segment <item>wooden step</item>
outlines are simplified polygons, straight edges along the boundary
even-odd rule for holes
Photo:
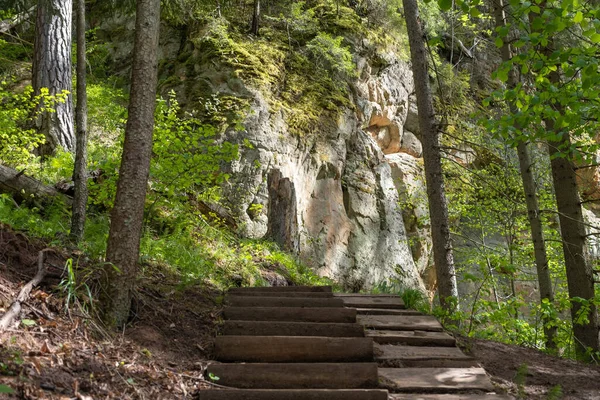
[[[246,389],[354,389],[377,388],[378,384],[377,363],[271,363],[267,364],[259,363],[248,363],[246,364],[212,364],[207,367],[207,377],[216,376],[220,385]]]
[[[223,312],[224,319],[228,320],[261,321],[319,322],[336,323],[356,323],[356,310],[349,308],[316,308],[280,307],[276,308],[264,307],[226,307]]]
[[[455,338],[444,332],[412,331],[375,330],[365,330],[365,336],[373,338],[374,342],[381,344],[390,344],[416,346],[433,346],[450,347],[455,346],[456,342]]]
[[[263,297],[236,295],[229,295],[226,297],[226,301],[230,306],[243,307],[344,307],[344,303],[342,299],[332,298],[300,298],[278,297]]]
[[[499,395],[494,393],[484,394],[455,394],[457,395],[449,394],[390,394],[389,397],[390,400],[514,400],[514,397],[506,395]]]
[[[311,336],[334,337],[364,337],[365,333],[362,325],[355,323],[323,323],[301,322],[254,321],[234,321],[228,320],[223,323],[221,329],[222,335],[253,336]]]
[[[274,286],[270,287],[242,287],[230,288],[227,293],[235,294],[233,293],[240,294],[250,292],[327,292],[331,293],[332,291],[331,286]]]
[[[363,296],[355,297],[350,296],[346,297],[338,297],[344,300],[345,307],[365,308],[404,309],[405,307],[404,303],[402,299],[398,297],[391,297],[369,296]]]
[[[394,345],[389,345],[374,344],[375,360],[386,366],[403,367],[413,367],[462,368],[477,367],[478,365],[474,358],[466,355],[456,347],[425,347]]]
[[[367,297],[392,298],[398,298],[400,297],[396,294],[381,294],[361,293],[333,293],[333,296],[338,297]]]
[[[485,371],[481,368],[379,368],[378,372],[381,386],[396,392],[430,392],[446,392],[472,390],[478,390],[488,392],[493,391],[493,386]]]
[[[312,337],[263,336],[220,336],[216,338],[214,352],[216,360],[226,362],[256,362],[260,363],[267,362],[291,363],[314,362],[368,362],[373,361],[373,340],[369,338],[336,338]]]
[[[370,329],[393,330],[412,330],[435,331],[443,331],[441,324],[434,317],[428,316],[413,316],[391,315],[359,315],[357,318],[357,322]]]
[[[334,294],[331,292],[292,292],[276,291],[272,292],[262,291],[246,291],[242,292],[230,292],[231,295],[247,296],[268,297],[288,297],[293,298],[297,297],[304,298],[333,298]]]
[[[330,390],[326,389],[304,390],[295,390],[291,389],[277,390],[204,390],[198,392],[198,399],[201,400],[388,400],[388,391],[375,389],[367,390],[356,389],[352,390]]]
[[[382,308],[384,309],[370,308],[357,308],[357,314],[362,315],[423,315],[422,313],[415,310],[407,309],[390,309]]]

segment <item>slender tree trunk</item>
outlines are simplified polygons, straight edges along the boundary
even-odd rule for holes
[[[545,241],[537,196],[536,187],[533,175],[532,164],[526,142],[519,142],[517,149],[519,159],[521,178],[522,178],[528,213],[528,218],[534,250],[535,261],[541,302],[546,300],[552,304],[554,301],[554,295],[548,263]],[[544,331],[546,339],[545,344],[547,349],[552,350],[556,350],[556,344],[554,340],[556,336],[557,330],[556,326],[552,326],[552,319],[548,317],[542,319],[544,326]]]
[[[111,223],[107,247],[106,260],[109,264],[106,269],[109,282],[104,299],[105,320],[110,326],[121,327],[127,323],[138,267],[139,249],[152,145],[157,79],[157,61],[160,15],[160,0],[137,0],[134,54],[132,65],[132,83],[122,160],[120,168],[115,202],[111,217]]]
[[[531,237],[533,243],[538,282],[540,293],[540,303],[547,299],[551,304],[554,300],[554,296],[549,269],[542,224],[537,197],[537,191],[532,169],[532,164],[526,141],[519,141],[517,148],[520,170],[526,200]],[[543,317],[544,331],[546,339],[545,344],[547,349],[557,349],[554,340],[556,336],[556,327],[552,326],[552,319]],[[496,26],[500,27],[507,26],[505,10],[506,5],[503,0],[497,0],[493,3],[496,22]],[[519,83],[518,71],[514,68],[509,72],[507,84],[509,89],[514,89]],[[513,56],[510,44],[506,40],[501,49],[501,54],[504,62],[509,62]],[[509,106],[510,112],[516,114],[519,110],[512,101]]]
[[[595,295],[593,273],[586,241],[586,234],[580,198],[576,178],[576,169],[570,152],[565,154],[566,149],[570,149],[571,142],[568,132],[558,132],[560,140],[548,142],[551,159],[551,166],[560,224],[569,295],[570,299],[579,298],[586,300],[593,300]],[[592,304],[587,315],[588,322],[581,324],[576,322],[583,306],[577,301],[572,301],[571,313],[575,340],[575,347],[579,358],[584,358],[588,347],[595,351],[600,350],[599,335],[599,321],[596,307]],[[546,128],[549,132],[554,130],[554,120],[546,119]],[[554,153],[561,151],[562,156],[556,157]]]
[[[575,347],[578,358],[586,359],[588,347],[593,351],[600,351],[600,323],[596,306],[591,303],[587,311],[577,299],[591,302],[595,297],[595,292],[593,271],[588,251],[582,207],[577,182],[576,168],[573,161],[574,155],[572,150],[570,134],[567,130],[557,130],[554,118],[548,117],[544,119],[546,131],[553,132],[556,139],[548,142],[548,148],[551,159],[551,168],[559,218],[569,295],[572,303],[571,312],[575,342]],[[555,88],[560,88],[562,84],[560,72],[560,65],[557,60],[556,69],[548,74],[548,79]],[[555,42],[551,37],[547,45],[540,48],[540,53],[550,60],[555,49]],[[564,113],[564,106],[558,102],[552,107],[560,114]],[[546,2],[542,1],[539,5],[543,11],[546,7]]]
[[[35,95],[39,94],[42,88],[48,88],[50,95],[60,94],[64,91],[72,92],[71,50],[72,0],[38,0],[36,23],[36,33],[34,47],[34,56],[32,70],[32,82]],[[46,143],[40,148],[40,152],[43,156],[51,154],[59,146],[69,151],[73,150],[75,146],[73,122],[73,113],[72,98],[69,93],[65,102],[56,104],[54,112],[47,112],[42,114],[37,122],[37,128],[46,135]]]
[[[430,216],[431,221],[434,258],[436,269],[440,302],[447,311],[454,311],[454,305],[459,303],[447,300],[451,297],[458,299],[458,294],[448,218],[448,211],[441,163],[439,126],[434,111],[428,73],[427,56],[422,29],[419,23],[418,8],[416,0],[403,0],[404,11],[409,39],[413,72],[419,117],[419,124],[422,132],[423,152]]]
[[[77,0],[77,93],[76,116],[76,150],[74,170],[73,174],[74,188],[74,192],[71,227],[70,235],[75,242],[79,242],[83,238],[86,216],[86,208],[88,195],[87,180],[87,104],[86,81],[86,51],[85,28],[85,0]]]
[[[254,3],[254,7],[252,23],[251,28],[251,33],[257,36],[259,35],[260,15],[260,0],[255,0]]]

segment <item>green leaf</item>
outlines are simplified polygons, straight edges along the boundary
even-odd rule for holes
[[[591,35],[590,40],[595,43],[600,43],[600,33],[593,33],[595,34]]]
[[[580,11],[578,11],[575,15],[573,19],[574,23],[580,23],[583,19],[583,13]]]
[[[439,6],[442,11],[447,11],[451,9],[452,7],[452,0],[438,0],[438,2]]]
[[[29,319],[23,319],[22,321],[21,319],[21,324],[22,324],[27,327],[31,327],[36,325],[36,321]]]
[[[16,392],[11,388],[8,386],[1,384],[0,385],[0,393],[13,394]]]
[[[495,43],[496,47],[501,48],[504,44],[503,40],[499,37],[498,36],[495,40]]]

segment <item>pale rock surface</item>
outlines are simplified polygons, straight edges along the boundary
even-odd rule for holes
[[[418,159],[406,153],[398,153],[385,156],[391,168],[392,178],[398,190],[400,203],[402,209],[404,222],[408,235],[412,255],[419,273],[430,293],[436,286],[436,278],[432,252],[431,231],[426,188],[424,170],[422,159]]]
[[[240,235],[257,238],[267,235],[267,215],[268,199],[267,176],[272,169],[279,169],[282,175],[293,183],[297,200],[299,257],[319,273],[339,280],[346,289],[353,290],[365,289],[384,283],[398,283],[404,286],[424,290],[424,286],[412,256],[392,171],[383,153],[393,154],[402,151],[402,129],[408,107],[408,98],[412,90],[412,75],[406,63],[395,61],[378,71],[377,76],[371,74],[367,62],[362,63],[361,79],[356,84],[356,95],[357,112],[348,110],[336,121],[324,121],[319,134],[309,137],[297,137],[289,133],[284,111],[272,112],[265,98],[259,92],[246,88],[252,95],[252,105],[244,124],[245,132],[228,132],[225,139],[240,144],[240,158],[231,165],[231,178],[224,188],[224,194],[232,213],[240,222]],[[419,154],[416,137],[408,148],[415,154]],[[247,139],[252,146],[243,146],[243,139]],[[249,211],[260,209],[264,210],[259,213]]]

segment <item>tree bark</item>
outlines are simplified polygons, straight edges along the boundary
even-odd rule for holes
[[[131,91],[122,160],[120,168],[115,202],[111,217],[111,223],[106,254],[108,283],[103,300],[105,320],[109,326],[122,327],[127,323],[138,267],[139,249],[152,145],[157,79],[157,61],[160,15],[160,0],[137,0],[136,24]]]
[[[54,201],[55,200],[62,201],[67,205],[71,205],[71,199],[53,187],[46,185],[39,181],[24,174],[24,170],[20,172],[12,168],[0,164],[0,193],[7,193],[12,195],[15,200],[19,202],[24,201],[34,201],[41,200],[42,203]]]
[[[76,150],[73,176],[74,186],[74,193],[70,236],[76,243],[82,240],[84,232],[86,216],[86,208],[88,196],[87,177],[87,104],[86,81],[86,70],[85,9],[85,0],[77,0],[77,92],[76,115]]]
[[[429,84],[427,57],[427,52],[424,41],[422,29],[419,23],[418,8],[416,0],[403,0],[404,13],[408,32],[419,119],[419,125],[422,132],[423,155],[432,232],[432,239],[437,278],[440,303],[445,310],[452,312],[458,304],[458,293],[449,225],[447,203],[441,162],[440,145],[440,133],[433,106],[432,96]],[[447,301],[454,297],[457,301]]]
[[[256,36],[260,35],[259,34],[260,16],[260,0],[255,0],[254,3],[253,20],[252,18],[251,33]]]
[[[526,141],[521,139],[517,146],[517,150],[520,168],[520,174],[522,179],[528,214],[528,219],[530,226],[530,231],[533,244],[540,296],[540,302],[547,300],[552,304],[554,297],[549,269],[542,224],[537,197],[536,185],[533,175],[531,160]],[[554,340],[556,336],[556,327],[552,325],[552,319],[543,317],[544,331],[546,339],[545,344],[547,349],[557,349]],[[496,26],[501,27],[507,26],[505,9],[506,5],[503,0],[495,0],[494,5],[494,11],[496,22]],[[510,90],[516,88],[520,80],[517,71],[513,66],[508,75],[507,85]],[[501,49],[502,60],[507,63],[512,59],[513,53],[509,42],[505,41]],[[514,102],[509,102],[510,113],[516,114],[518,110]]]
[[[580,198],[576,178],[576,171],[571,152],[564,154],[565,149],[570,149],[571,142],[568,132],[556,132],[560,134],[560,140],[548,142],[551,159],[552,175],[558,209],[569,295],[570,299],[579,298],[592,301],[595,295],[593,271],[586,241],[586,234]],[[588,347],[595,351],[600,350],[599,327],[599,321],[596,307],[592,304],[587,315],[588,323],[580,324],[575,322],[582,307],[581,303],[572,300],[571,314],[573,322],[573,329],[575,340],[575,347],[579,358],[585,359]],[[546,128],[549,132],[554,131],[554,120],[546,119]],[[554,153],[561,151],[563,155],[556,157]]]
[[[34,90],[34,95],[40,94],[42,88],[48,88],[50,95],[56,95],[66,91],[70,93],[72,89],[71,52],[72,0],[38,0],[36,23],[36,32],[34,44],[34,54],[32,70],[32,83]],[[72,97],[69,93],[65,101],[54,106],[55,112],[44,112],[37,121],[37,128],[46,135],[46,143],[40,147],[41,156],[51,155],[59,146],[71,152],[76,144],[74,138]]]

